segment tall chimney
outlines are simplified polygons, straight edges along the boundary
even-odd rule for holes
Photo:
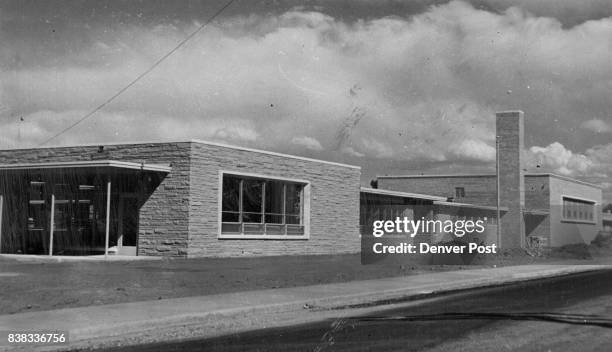
[[[496,131],[498,142],[498,171],[500,194],[500,205],[509,209],[503,216],[497,226],[501,226],[500,241],[500,248],[518,248],[525,247],[524,224],[522,211],[525,203],[524,198],[525,191],[524,182],[524,167],[523,158],[524,136],[524,113],[520,111],[505,111],[496,114]]]

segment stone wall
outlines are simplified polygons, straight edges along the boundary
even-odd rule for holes
[[[347,253],[357,253],[360,249],[359,226],[359,203],[360,169],[336,164],[238,148],[193,142],[191,153],[190,187],[191,189],[188,257],[290,255],[301,255]],[[219,193],[220,171],[255,174],[263,176],[305,180],[310,182],[310,235],[308,239],[279,240],[273,239],[219,239]]]
[[[399,176],[387,177],[378,177],[378,188],[382,189],[416,193],[446,197],[453,197],[455,202],[467,203],[479,205],[496,206],[496,190],[495,175],[457,175],[437,176],[436,175],[421,177],[417,176],[411,177],[403,177]],[[465,197],[456,199],[455,188],[463,187],[465,191]]]
[[[355,253],[360,251],[359,224],[359,202],[360,168],[277,154],[198,142],[180,142],[176,143],[154,143],[107,145],[99,153],[99,145],[32,149],[0,150],[0,164],[24,163],[68,162],[98,160],[113,160],[143,163],[170,165],[172,170],[151,193],[140,208],[138,254],[188,257],[213,256],[303,255],[316,254]],[[310,235],[308,239],[290,240],[247,239],[243,240],[219,239],[219,183],[221,170],[228,172],[249,173],[275,177],[306,180],[310,182]]]

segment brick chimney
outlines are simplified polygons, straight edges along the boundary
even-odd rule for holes
[[[496,133],[498,141],[499,174],[500,194],[500,206],[508,208],[508,212],[504,214],[498,226],[501,226],[501,239],[499,244],[501,248],[519,248],[525,246],[524,223],[522,211],[525,203],[524,168],[523,156],[524,138],[524,113],[520,111],[505,111],[496,114]]]

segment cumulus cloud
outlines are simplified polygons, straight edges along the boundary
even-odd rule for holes
[[[590,19],[598,19],[612,16],[612,4],[607,0],[583,0],[579,1],[571,0],[471,0],[470,2],[477,6],[485,6],[497,10],[504,10],[511,7],[519,7],[536,15],[557,18],[568,26],[574,25]]]
[[[586,156],[582,154],[573,153],[572,151],[567,149],[559,142],[555,142],[545,147],[534,146],[529,149],[530,153],[530,157],[528,157],[528,164],[533,168],[534,164],[536,168],[549,169],[564,175],[568,175],[572,176],[578,174],[585,174],[593,165],[593,161]]]
[[[462,141],[453,149],[453,153],[458,156],[470,158],[477,160],[494,161],[496,157],[496,152],[494,147],[482,141],[470,139],[467,139]]]
[[[529,171],[548,171],[568,176],[581,178],[599,185],[604,190],[604,197],[609,203],[612,199],[612,189],[610,180],[612,176],[612,143],[605,145],[600,145],[588,149],[583,153],[577,153],[570,150],[557,141],[545,147],[536,146],[529,148],[526,154],[526,165]]]
[[[318,151],[319,151],[323,150],[323,146],[321,144],[317,139],[311,137],[305,136],[297,136],[292,138],[291,143],[295,144],[296,145],[301,146],[309,150]]]
[[[612,125],[600,119],[593,119],[585,121],[581,124],[582,128],[593,132],[600,133],[608,133],[612,132]]]

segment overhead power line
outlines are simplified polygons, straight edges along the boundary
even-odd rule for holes
[[[73,123],[54,135],[37,145],[42,146],[67,132],[92,116],[114,100],[147,75],[190,40],[209,24],[232,4],[236,0],[230,0],[199,27],[180,42],[171,50],[160,58],[147,69],[112,96]]]

